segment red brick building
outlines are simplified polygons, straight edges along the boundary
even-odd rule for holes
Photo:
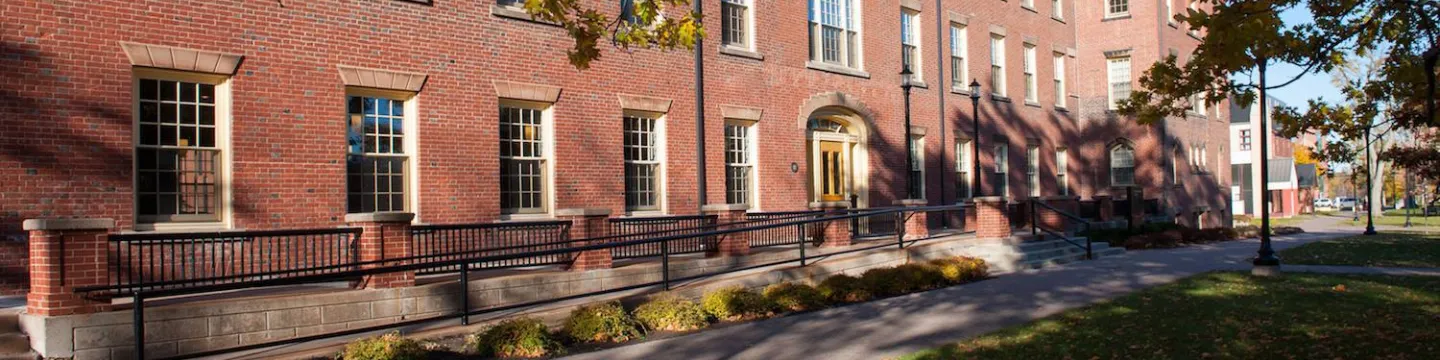
[[[134,1],[10,0],[0,10],[0,230],[4,288],[23,288],[25,236],[19,223],[32,218],[114,218],[120,232],[331,227],[343,224],[346,213],[412,211],[418,223],[464,223],[548,218],[577,208],[625,216],[698,213],[695,77],[693,53],[606,49],[590,70],[577,71],[565,59],[572,40],[559,27],[530,20],[508,0]],[[891,206],[907,193],[902,58],[914,63],[917,82],[910,99],[921,196],[930,204],[953,204],[969,197],[971,118],[970,79],[983,84],[979,102],[982,193],[1020,201],[1032,196],[1120,196],[1130,184],[1183,223],[1229,224],[1225,104],[1199,106],[1195,115],[1143,127],[1110,111],[1110,101],[1132,88],[1148,65],[1172,54],[1184,60],[1201,37],[1166,20],[1189,4],[1131,0],[901,0],[705,1],[710,37],[704,40],[704,136],[706,204],[743,203],[757,211],[797,210],[847,202],[853,194],[861,207]],[[1210,159],[1187,166],[1178,165],[1181,158]]]

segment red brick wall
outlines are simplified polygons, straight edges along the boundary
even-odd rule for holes
[[[23,294],[29,285],[28,253],[28,244],[23,241],[0,240],[0,295],[12,295]]]

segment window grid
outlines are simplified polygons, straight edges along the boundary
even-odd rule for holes
[[[1034,9],[1034,0],[1022,0],[1020,4],[1024,7],[1030,8]]]
[[[1052,0],[1052,16],[1058,19],[1063,19],[1064,17],[1063,4],[1062,0]]]
[[[1129,57],[1108,58],[1109,87],[1110,97],[1109,105],[1110,109],[1116,109],[1119,102],[1119,100],[1129,98],[1131,91],[1131,66]]]
[[[1055,157],[1056,159],[1056,181],[1059,195],[1065,196],[1069,196],[1069,187],[1067,179],[1068,167],[1068,150],[1064,148],[1056,149]]]
[[[970,173],[973,168],[973,158],[971,150],[971,142],[968,140],[958,140],[955,145],[956,161],[957,182],[956,186],[957,196],[960,198],[970,198],[972,189]]]
[[[1027,147],[1026,156],[1026,165],[1027,185],[1031,197],[1038,197],[1041,193],[1039,178],[1039,147],[1036,145],[1031,145]]]
[[[1004,38],[997,35],[992,35],[991,40],[991,58],[992,62],[991,85],[992,92],[996,95],[1001,96],[1005,96],[1004,49]]]
[[[859,52],[858,25],[855,17],[852,0],[811,0],[810,11],[810,21],[811,59],[853,68],[859,68]]]
[[[508,106],[502,106],[500,110],[499,135],[500,157],[500,197],[502,214],[535,213],[542,213],[546,211],[547,168],[543,134],[543,114],[540,109]]]
[[[136,163],[136,194],[138,215],[145,217],[194,216],[190,219],[212,221],[219,220],[219,162],[221,149],[217,147],[216,128],[215,84],[149,79],[141,79],[140,84],[137,145],[135,149]]]
[[[1025,100],[1028,102],[1038,102],[1038,88],[1036,76],[1036,64],[1035,46],[1027,44],[1024,48],[1023,61],[1022,68],[1024,72],[1025,82]]]
[[[722,41],[726,45],[741,47],[748,47],[749,37],[748,33],[749,29],[749,0],[724,0],[721,2],[722,8],[722,31],[723,37]]]
[[[626,115],[624,119],[624,144],[626,209],[633,211],[650,210],[659,210],[659,171],[660,163],[658,142],[657,119],[635,115]]]
[[[951,74],[952,88],[957,89],[964,89],[968,87],[964,80],[968,77],[968,65],[966,62],[966,55],[968,51],[967,36],[966,27],[952,23],[951,30]]]
[[[910,167],[909,180],[906,184],[911,187],[914,194],[920,198],[924,198],[925,190],[925,179],[923,166],[924,162],[923,158],[924,154],[923,148],[924,144],[923,137],[912,137],[910,140]]]
[[[1066,107],[1065,79],[1066,77],[1065,70],[1065,58],[1063,53],[1055,53],[1053,58],[1054,62],[1054,88],[1055,104],[1060,107]]]
[[[1111,184],[1115,186],[1126,186],[1134,184],[1134,178],[1135,162],[1133,149],[1126,145],[1122,144],[1114,146],[1110,151],[1111,173]]]
[[[996,194],[1003,197],[1008,197],[1008,144],[998,144],[994,147],[995,169],[995,174],[996,178],[994,182],[997,190]]]
[[[919,59],[918,13],[908,10],[902,10],[901,17],[902,62],[902,65],[907,68],[919,78],[921,68],[915,65],[915,59]]]
[[[348,100],[348,113],[350,118],[348,131],[349,151],[347,158],[347,210],[351,213],[406,211],[406,165],[409,156],[404,152],[404,101],[385,98],[350,96]]]
[[[1128,14],[1129,8],[1129,0],[1108,0],[1107,12],[1107,16],[1122,16]]]
[[[751,142],[748,126],[736,123],[727,123],[725,127],[726,145],[726,191],[728,204],[745,204],[750,205],[752,201],[752,174],[754,167],[750,154]]]
[[[1252,143],[1251,138],[1250,130],[1240,130],[1240,139],[1241,137],[1240,146],[1240,150],[1244,151],[1251,150]]]

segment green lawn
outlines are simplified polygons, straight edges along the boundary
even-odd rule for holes
[[[1361,235],[1320,241],[1285,250],[1280,253],[1281,261],[1290,264],[1378,266],[1383,267],[1440,267],[1440,235],[1423,235],[1382,233],[1374,236]]]
[[[1300,274],[1291,272],[1275,278],[1258,278],[1239,273],[1205,273],[1173,284],[1142,291],[1109,302],[1067,312],[955,344],[908,355],[901,359],[916,360],[949,359],[1397,359],[1435,359],[1440,347],[1440,278]]]
[[[1405,217],[1403,213],[1384,216],[1376,216],[1374,219],[1376,226],[1402,226],[1405,222]],[[1440,227],[1440,216],[1435,216],[1423,217],[1419,216],[1418,212],[1411,217],[1412,225],[1418,227]],[[1362,212],[1359,217],[1359,221],[1348,221],[1349,225],[1362,226],[1366,226],[1366,213]],[[1354,216],[1349,212],[1342,212],[1342,216]]]

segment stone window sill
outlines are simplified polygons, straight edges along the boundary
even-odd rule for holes
[[[1126,20],[1131,18],[1131,16],[1128,12],[1123,14],[1108,15],[1102,18],[1102,22],[1115,21],[1122,20]]]
[[[1024,100],[1024,105],[1028,107],[1040,108],[1043,106],[1037,102],[1026,100],[1025,102]]]
[[[862,78],[869,79],[871,75],[867,72],[838,65],[829,64],[812,60],[806,63],[807,68],[831,73]]]
[[[1052,15],[1051,18],[1053,20],[1061,23],[1065,25],[1066,21],[1064,18],[1055,16]]]
[[[928,84],[923,81],[917,80],[915,80],[910,83],[914,88],[928,89]],[[915,75],[918,77],[919,73]]]
[[[553,26],[561,26],[557,23],[535,19],[528,13],[521,8],[510,6],[504,6],[496,4],[491,4],[491,14],[495,16],[521,20],[534,23]]]
[[[1000,102],[1004,102],[1008,103],[1012,100],[1006,96],[998,94],[994,94],[992,93],[990,98],[994,101]]]
[[[528,222],[548,220],[553,220],[556,218],[548,213],[528,213],[524,214],[509,214],[501,215],[497,223],[505,223]]]
[[[237,229],[230,229],[224,222],[196,222],[192,223],[135,223],[134,230],[121,233],[132,233],[136,232],[155,233],[184,232],[217,232],[244,231]]]
[[[956,94],[963,95],[968,97],[971,93],[967,90],[969,89],[953,87],[950,90],[951,93]]]
[[[1038,15],[1038,11],[1035,8],[1031,6],[1021,5],[1022,9],[1026,10],[1033,13],[1037,13]]]
[[[721,45],[719,48],[719,53],[727,55],[763,61],[765,57],[757,52],[742,48],[725,45]]]

